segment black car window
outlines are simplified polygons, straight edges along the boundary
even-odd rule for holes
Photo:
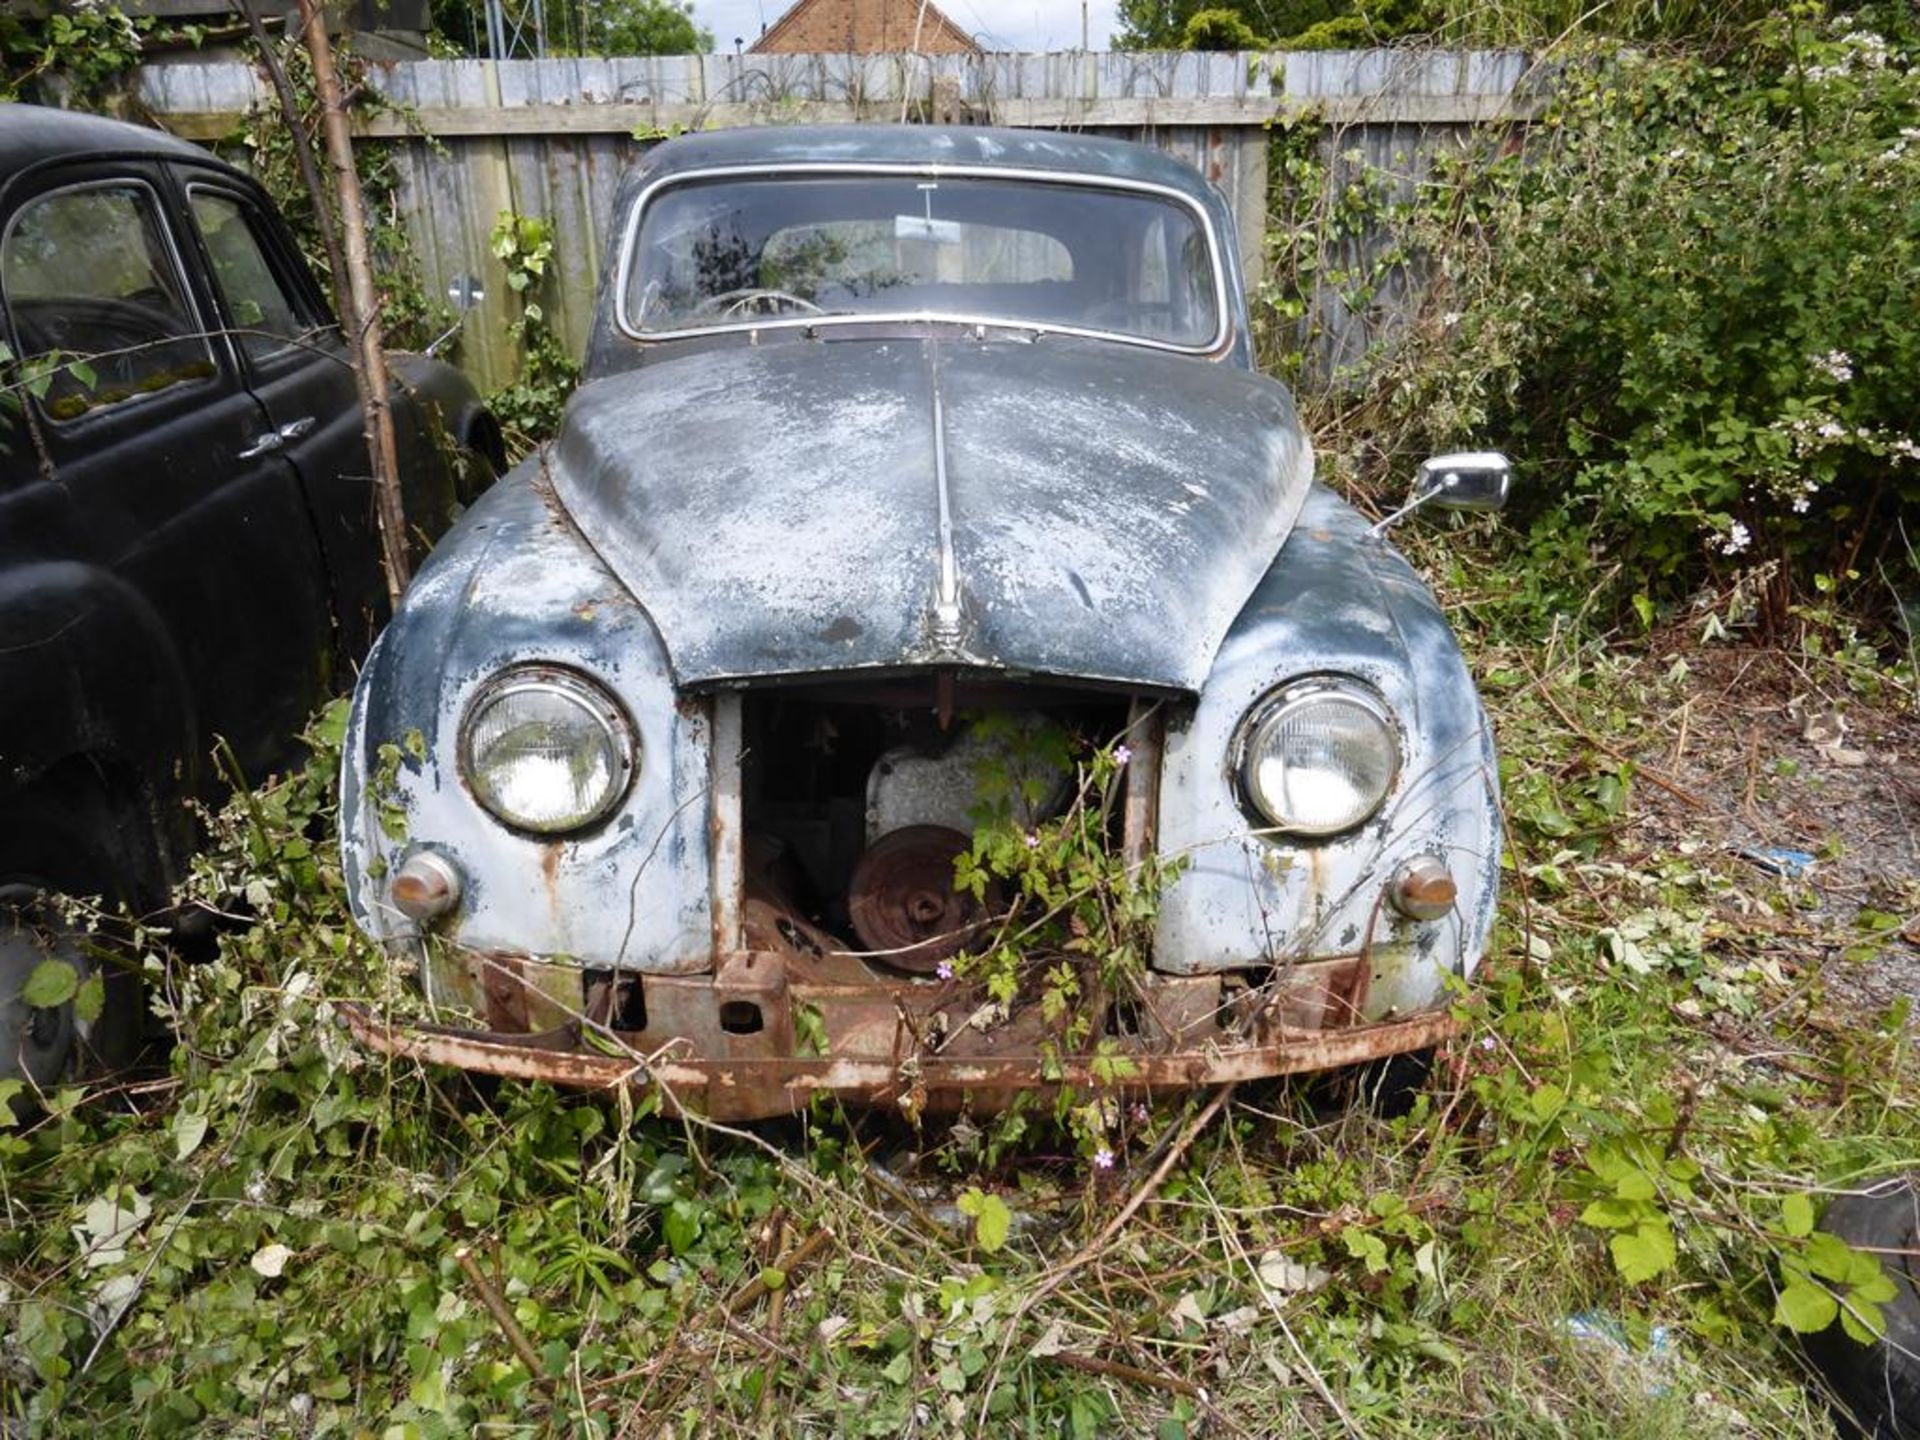
[[[215,279],[237,332],[236,339],[247,355],[258,360],[281,353],[309,328],[303,321],[297,305],[275,273],[244,205],[231,196],[195,187],[190,190],[191,208],[212,260]]]
[[[21,371],[51,419],[63,421],[215,374],[211,351],[186,299],[181,271],[152,190],[136,182],[109,182],[57,191],[26,203],[15,216],[0,244],[0,286],[18,343]]]

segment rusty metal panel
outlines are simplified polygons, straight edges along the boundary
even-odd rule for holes
[[[713,733],[711,764],[710,846],[712,859],[713,929],[714,954],[725,955],[740,949],[742,941],[741,907],[745,899],[744,831],[741,794],[742,698],[738,692],[720,692],[711,698]]]
[[[1131,704],[1123,741],[1131,753],[1124,777],[1122,839],[1122,857],[1130,869],[1137,868],[1155,853],[1158,825],[1158,800],[1166,727],[1166,702],[1162,701],[1136,698]]]
[[[1097,1080],[1091,1057],[1069,1057],[1055,1066],[1030,1057],[1001,1059],[919,1055],[911,1063],[843,1057],[764,1057],[688,1058],[669,1049],[608,1054],[563,1048],[566,1034],[519,1037],[425,1026],[393,1027],[356,1004],[340,1007],[358,1041],[382,1053],[497,1075],[595,1091],[624,1086],[656,1090],[667,1113],[690,1112],[725,1121],[764,1118],[803,1111],[816,1094],[830,1094],[852,1103],[909,1107],[916,1113],[987,1112],[1003,1107],[1021,1094],[1047,1098],[1065,1086],[1144,1095],[1281,1075],[1312,1072],[1433,1047],[1454,1034],[1457,1023],[1444,1011],[1386,1023],[1285,1035],[1259,1043],[1224,1045],[1134,1057],[1135,1073],[1119,1086]]]

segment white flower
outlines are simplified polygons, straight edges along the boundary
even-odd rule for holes
[[[1751,535],[1748,529],[1742,522],[1736,520],[1731,522],[1727,534],[1719,539],[1718,544],[1721,553],[1731,556],[1744,552],[1751,544]]]
[[[1812,357],[1811,362],[1814,368],[1836,382],[1843,383],[1850,381],[1853,377],[1854,373],[1851,357],[1845,352],[1840,350],[1832,350],[1821,356]]]
[[[1799,495],[1791,503],[1791,510],[1797,514],[1807,514],[1810,507],[1810,499],[1805,495]]]

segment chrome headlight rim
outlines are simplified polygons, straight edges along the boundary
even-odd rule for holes
[[[1296,677],[1272,688],[1250,707],[1236,729],[1228,767],[1239,804],[1263,838],[1319,844],[1351,836],[1376,820],[1397,788],[1406,758],[1405,736],[1396,711],[1373,685],[1355,675],[1321,673]],[[1387,776],[1371,806],[1362,815],[1334,826],[1308,826],[1273,815],[1261,801],[1250,771],[1260,738],[1282,719],[1306,705],[1331,699],[1351,704],[1377,723],[1391,755]]]
[[[488,678],[474,692],[464,708],[459,728],[458,765],[461,782],[488,815],[509,830],[543,840],[579,835],[603,824],[620,806],[631,789],[640,768],[639,734],[625,708],[605,684],[573,668],[547,662],[527,662],[511,665]],[[478,720],[493,706],[512,693],[545,692],[573,704],[597,726],[617,761],[613,780],[598,803],[582,814],[551,823],[539,823],[514,812],[496,795],[483,772],[474,750]]]

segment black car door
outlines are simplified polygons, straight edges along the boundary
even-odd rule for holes
[[[188,267],[193,258],[164,166],[131,160],[57,166],[11,188],[0,243],[0,305],[20,374],[36,375],[27,454],[7,455],[10,523],[0,559],[104,576],[129,615],[125,643],[178,677],[195,710],[199,753],[174,759],[191,773],[202,771],[215,735],[226,737],[249,774],[271,767],[324,690],[330,667],[331,635],[323,564],[297,479],[276,448],[264,408],[246,388]],[[70,677],[81,690],[126,683],[123,676],[105,672]],[[155,714],[155,733],[165,734],[172,716]]]
[[[269,417],[278,453],[296,469],[304,486],[331,581],[333,614],[340,631],[340,659],[351,664],[363,656],[388,613],[370,468],[354,372],[337,327],[279,223],[266,206],[230,175],[178,166],[187,202],[245,380]]]

